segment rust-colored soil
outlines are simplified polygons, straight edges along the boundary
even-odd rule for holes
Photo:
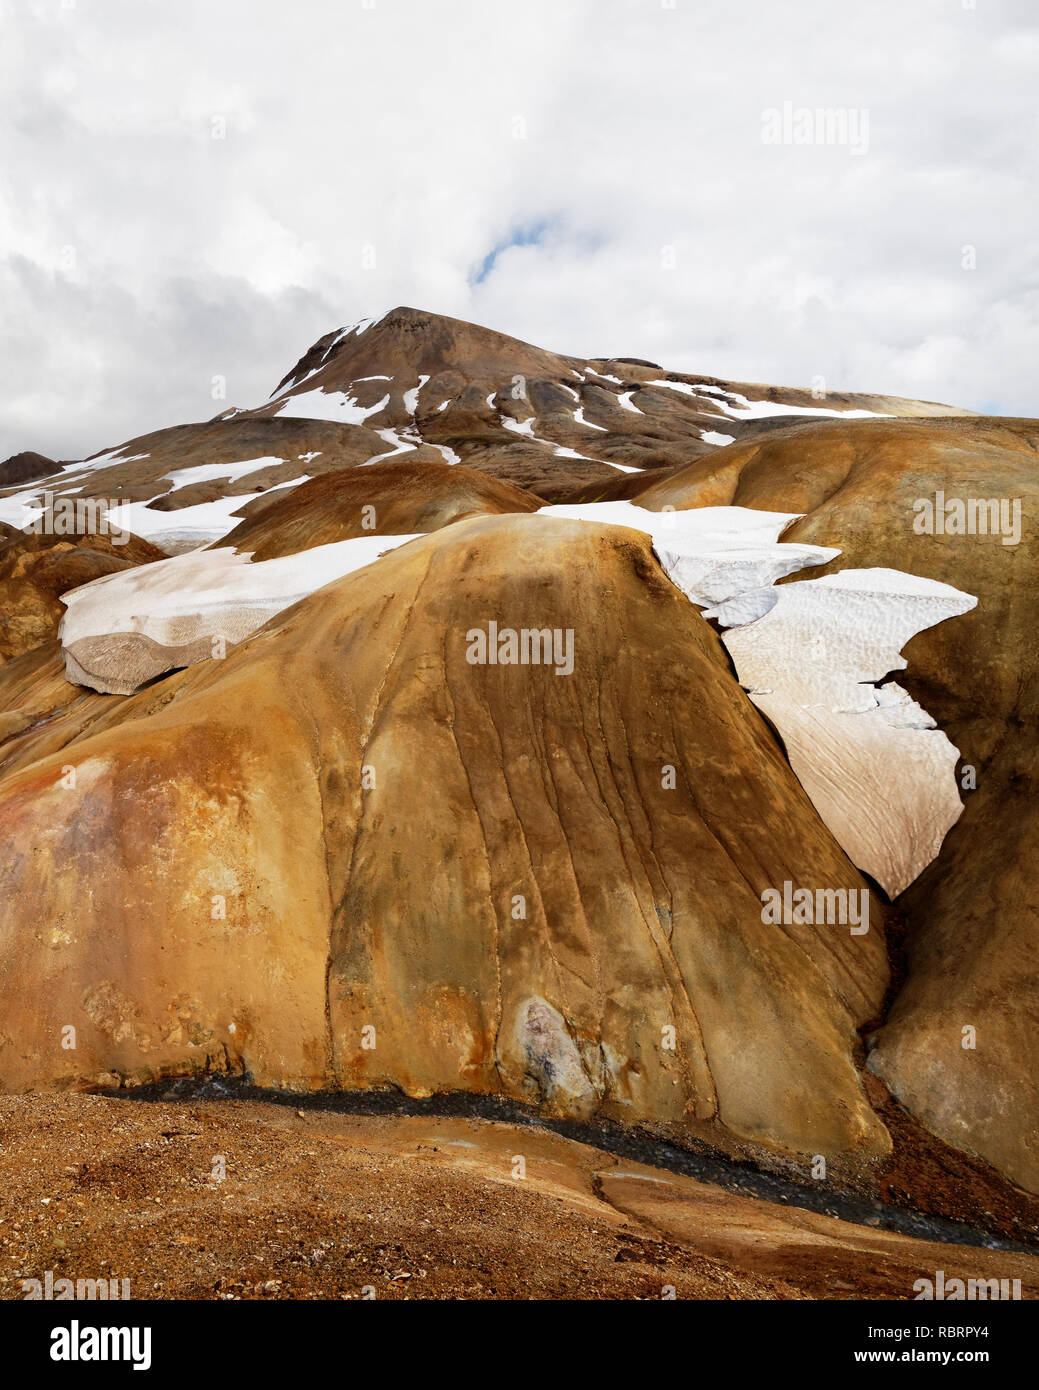
[[[249,1101],[140,1102],[70,1094],[0,1099],[0,1296],[20,1299],[23,1278],[129,1278],[131,1297],[152,1299],[407,1299],[912,1298],[914,1279],[935,1276],[1020,1278],[1026,1299],[1039,1291],[1039,1262],[1025,1255],[925,1242],[748,1197],[613,1156],[540,1129],[476,1119],[352,1116]]]

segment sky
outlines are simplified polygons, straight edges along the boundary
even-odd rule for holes
[[[553,350],[583,356],[641,356],[675,370],[741,380],[907,395],[999,414],[1039,415],[1039,6],[1024,0],[348,0],[0,0],[0,459],[22,449],[75,459],[154,429],[261,403],[311,343],[330,330],[402,304],[475,321]]]

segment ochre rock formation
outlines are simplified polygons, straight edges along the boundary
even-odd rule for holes
[[[542,505],[540,497],[467,468],[438,461],[418,464],[402,461],[374,465],[344,473],[322,475],[265,504],[251,503],[244,520],[217,544],[251,554],[254,562],[288,555],[320,545],[371,535],[426,534],[465,516],[533,512]]]
[[[900,679],[960,751],[964,810],[937,859],[897,902],[908,921],[908,976],[874,1042],[870,1065],[913,1113],[947,1142],[984,1157],[1032,1191],[1039,1188],[1039,808],[1036,727],[1039,722],[1039,647],[1033,610],[1039,583],[1039,425],[1034,420],[986,420],[838,422],[791,428],[719,453],[710,463],[680,471],[637,498],[642,507],[731,505],[798,510],[807,514],[783,539],[839,545],[843,554],[828,567],[888,566],[954,586],[978,597],[974,611],[921,633],[905,647],[909,671]],[[927,534],[927,508],[940,491],[943,504],[991,499],[1004,506],[1006,533]],[[1013,543],[1016,498],[1019,536]]]
[[[415,1095],[453,1089],[499,1092],[575,1116],[606,1115],[678,1134],[713,1131],[776,1149],[864,1156],[884,1154],[888,1137],[866,1100],[853,1058],[858,1028],[878,1011],[889,972],[879,914],[865,935],[826,925],[764,925],[761,890],[788,881],[859,892],[865,885],[818,819],[767,728],[733,678],[715,633],[663,574],[643,534],[541,517],[507,516],[460,521],[309,597],[233,652],[121,702],[100,724],[0,781],[6,916],[0,995],[1,1062],[7,1087],[95,1082],[110,1073],[138,1080],[215,1066],[246,1070],[263,1084],[288,1087],[398,1086]],[[488,625],[574,631],[572,675],[548,665],[470,665],[471,631]],[[76,1028],[75,1050],[61,1047],[66,1026]]]
[[[65,610],[60,601],[62,595],[99,577],[122,572],[166,557],[163,551],[137,537],[127,536],[125,544],[116,544],[109,535],[64,536],[15,532],[7,539],[0,535],[0,660],[22,654],[54,638]]]

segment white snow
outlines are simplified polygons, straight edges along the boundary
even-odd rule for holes
[[[418,397],[420,391],[425,384],[430,378],[428,374],[424,375],[420,374],[418,385],[403,393],[403,400],[405,408],[412,417],[414,418],[417,409]]]
[[[739,403],[735,406],[727,399],[715,399],[715,404],[727,414],[736,419],[764,418],[782,415],[840,418],[892,418],[881,413],[862,410],[846,410],[793,406],[768,400],[752,401],[740,393],[711,385],[701,384],[691,385],[687,383],[657,379],[647,384],[674,390],[693,397],[705,394],[713,398],[722,396],[730,397]]]
[[[799,514],[776,513],[739,507],[719,507],[653,512],[626,501],[599,503],[550,505],[539,510],[544,514],[601,524],[628,526],[648,534],[665,571],[692,602],[702,606],[725,605],[728,620],[738,613],[741,621],[750,621],[746,614],[758,616],[774,604],[774,580],[807,566],[824,564],[839,555],[839,549],[778,543],[778,537]]]
[[[163,475],[161,480],[169,480],[173,482],[172,492],[195,483],[225,479],[233,483],[252,472],[265,468],[279,466],[289,461],[278,456],[265,456],[260,458],[229,464],[213,464],[199,465],[179,470]],[[308,455],[308,459],[317,455]]]
[[[92,472],[105,468],[143,460],[150,457],[149,453],[121,457],[117,448],[87,460],[68,464],[60,471],[61,475],[77,475],[82,471]]]
[[[636,467],[622,465],[603,459],[596,459],[579,453],[570,447],[558,445],[549,440],[534,437],[534,442],[541,444],[552,449],[555,456],[559,457],[591,462],[603,465],[625,473],[641,472],[642,470]]]
[[[824,565],[841,554],[839,549],[806,545],[776,543],[752,544],[714,548],[702,538],[668,543],[664,540],[654,542],[661,564],[673,581],[695,604],[712,606],[704,613],[727,626],[752,622],[765,615],[775,604],[777,591],[773,586],[778,579],[808,567]]]
[[[389,450],[372,456],[359,466],[366,467],[391,458],[420,446],[425,442],[418,430],[415,420],[419,393],[430,378],[428,374],[420,374],[418,384],[414,387],[403,393],[403,403],[411,418],[408,424],[398,431],[389,427],[374,431],[383,441],[392,446]],[[439,448],[448,462],[459,462],[458,456],[448,457],[452,450],[445,451],[443,446],[432,446]]]
[[[607,428],[588,421],[584,418],[584,408],[580,407],[573,412],[573,418],[576,424],[603,432],[608,432]]]
[[[541,514],[588,522],[632,527],[650,535],[656,544],[658,538],[675,548],[686,542],[712,549],[721,549],[750,542],[757,544],[774,544],[785,529],[804,514],[766,511],[733,506],[661,511],[649,510],[627,501],[549,505],[539,509]]]
[[[37,504],[36,500],[41,488],[37,486],[0,498],[0,521],[20,530],[28,528],[38,516],[42,515],[43,507]]]
[[[363,425],[367,419],[381,412],[390,401],[389,392],[374,405],[367,407],[360,406],[352,396],[344,392],[326,392],[319,388],[314,388],[308,391],[280,398],[281,404],[275,415],[284,418],[305,418],[327,420],[358,425]]]
[[[695,387],[687,383],[657,379],[649,381],[646,385],[663,387],[669,389],[691,396],[696,396],[703,390],[708,388]]]
[[[616,398],[619,405],[624,409],[637,414],[643,415],[644,413],[632,403],[633,389],[627,392],[619,393]]]
[[[164,541],[181,543],[191,541],[198,545],[221,538],[237,525],[241,519],[230,515],[260,494],[241,494],[170,511],[155,511],[149,505],[159,497],[132,503],[122,503],[106,512],[110,526],[128,530],[162,547]]]
[[[507,416],[503,415],[500,422],[502,426],[517,434],[533,439],[533,430],[536,417],[531,417],[521,422]]]
[[[848,570],[774,587],[775,579],[837,558],[837,549],[779,542],[779,537],[797,515],[728,507],[654,513],[627,502],[542,507],[541,513],[602,524],[631,526],[650,534],[665,573],[704,613],[730,629],[723,635],[742,686],[780,732],[792,767],[826,825],[854,863],[875,878],[892,898],[898,894],[937,856],[946,833],[963,810],[954,776],[958,752],[930,717],[896,682],[875,685],[889,672],[906,668],[900,650],[915,633],[975,608],[977,600],[945,584],[890,569]]]
[[[955,776],[958,751],[931,718],[897,683],[874,684],[890,671],[906,668],[900,649],[917,632],[975,608],[977,599],[944,584],[889,569],[848,570],[780,587],[770,611],[760,619],[724,634],[741,683],[781,734],[792,767],[821,816],[852,861],[875,878],[892,898],[902,892],[938,854],[945,835],[963,811]]]
[[[887,673],[907,667],[899,651],[917,632],[976,607],[976,599],[944,583],[886,568],[848,570],[776,589],[777,601],[766,620],[725,638],[743,683],[756,692],[779,691],[805,705],[818,705],[832,710],[865,711],[879,704],[874,683]],[[802,660],[791,667],[789,651],[807,647]]]
[[[363,318],[356,323],[340,329],[322,355],[318,365],[300,377],[291,389],[297,389],[301,384],[315,375],[323,369],[331,355],[344,339],[349,336],[360,337],[376,320],[369,318]],[[239,411],[235,409],[226,413],[222,418],[231,418]]]
[[[414,535],[362,537],[328,544],[276,559],[250,563],[249,555],[230,548],[197,551],[103,577],[66,593],[62,599],[66,607],[60,634],[65,648],[87,637],[124,633],[136,633],[160,644],[179,645],[212,635],[229,636],[229,624],[237,610],[247,614],[247,633],[236,625],[236,642],[281,611],[325,585],[372,563],[382,554],[418,537]]]
[[[106,515],[110,527],[129,530],[163,548],[170,545],[187,545],[202,546],[223,537],[237,526],[242,518],[232,515],[253,500],[296,487],[310,478],[307,474],[256,493],[236,495],[169,511],[152,509],[151,503],[160,499],[155,497],[146,501],[120,504],[107,510]]]
[[[735,437],[730,435],[714,431],[707,431],[705,430],[700,432],[702,441],[713,445],[724,446],[734,442]]]
[[[417,437],[404,438],[403,434],[389,428],[383,428],[375,431],[379,438],[392,446],[389,450],[375,455],[364,461],[359,467],[366,467],[393,457],[417,447],[423,441]]]
[[[430,378],[428,374],[420,374],[418,384],[414,387],[403,393],[403,403],[411,418],[409,422],[398,431],[391,428],[378,429],[374,432],[391,447],[388,451],[372,456],[359,466],[365,467],[391,458],[420,446],[425,442],[418,430],[415,420],[419,393]],[[448,462],[459,462],[457,456],[447,457],[452,452],[448,450],[443,454]],[[432,446],[438,448],[444,453],[442,446]]]

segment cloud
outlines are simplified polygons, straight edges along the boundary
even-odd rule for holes
[[[0,59],[8,131],[0,183],[0,285],[4,307],[0,457],[23,447],[72,458],[161,425],[213,416],[212,377],[227,377],[227,403],[258,404],[311,342],[332,328],[403,303],[475,320],[562,352],[627,354],[737,379],[891,392],[1009,413],[1035,413],[1034,366],[1039,311],[1039,257],[1032,227],[1033,69],[1039,29],[1027,4],[883,0],[847,12],[822,0],[526,0],[521,7],[501,0],[175,0],[41,0],[0,6],[6,38]],[[784,108],[868,113],[868,146],[763,143],[763,111]]]

